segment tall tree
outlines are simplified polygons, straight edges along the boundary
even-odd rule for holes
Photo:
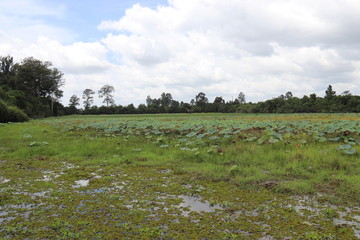
[[[330,84],[325,92],[325,98],[327,98],[329,100],[333,98],[336,94],[336,92],[332,90],[332,86]]]
[[[208,102],[208,98],[207,98],[205,93],[201,92],[199,92],[195,97],[195,102],[196,106],[195,111],[199,111],[204,112],[207,104]]]
[[[151,106],[153,102],[153,100],[150,96],[149,94],[146,99],[146,103],[147,107]]]
[[[115,91],[114,87],[109,85],[105,85],[98,91],[99,97],[100,98],[104,98],[103,103],[106,103],[107,106],[112,105],[114,105],[114,101],[113,96],[111,93]]]
[[[8,85],[9,79],[10,77],[14,75],[14,71],[13,70],[14,64],[13,57],[9,56],[3,57],[1,55],[0,60],[0,85],[4,85],[2,86]]]
[[[285,94],[285,98],[286,100],[294,98],[293,97],[292,91],[291,93],[290,91]]]
[[[43,62],[32,57],[26,58],[19,63],[15,63],[12,57],[8,56],[6,57],[0,57],[0,83],[8,93],[9,96],[11,96],[12,102],[30,116],[43,117],[57,114],[58,108],[62,106],[56,101],[63,96],[63,92],[60,88],[64,85],[63,73],[56,68],[53,67],[51,62]]]
[[[80,105],[80,97],[79,99],[76,95],[72,95],[70,98],[69,102],[69,106],[71,107],[75,107],[79,105]]]
[[[83,91],[83,95],[82,97],[84,100],[83,105],[84,103],[84,107],[86,110],[90,108],[90,107],[93,102],[94,97],[92,96],[96,93],[92,90],[90,89],[86,89]]]
[[[342,93],[340,94],[343,96],[351,96],[352,95],[349,90],[347,90]]]
[[[161,95],[161,106],[167,107],[171,106],[172,101],[173,99],[171,94],[169,93],[165,93],[164,91]]]
[[[201,92],[197,94],[195,98],[195,101],[196,105],[201,106],[206,104],[207,102],[208,104],[208,98],[207,98],[205,93]]]
[[[52,67],[52,63],[47,61],[43,62],[32,57],[27,57],[19,64],[14,65],[16,77],[15,80],[15,89],[24,91],[26,93],[36,97],[44,97],[58,98],[62,97],[63,91],[59,88],[64,85],[63,75],[64,74],[57,69]]]
[[[241,104],[245,104],[246,102],[245,98],[245,94],[242,92],[240,92],[237,98],[238,102]]]
[[[225,100],[220,96],[221,97],[216,97],[214,100],[214,104],[225,104]]]

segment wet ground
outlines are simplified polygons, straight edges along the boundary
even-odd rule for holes
[[[268,239],[360,239],[360,206],[351,206],[343,207],[315,200],[315,197],[303,196],[286,196],[263,191],[248,190],[227,182],[216,182],[197,178],[181,172],[174,171],[171,167],[143,167],[111,165],[106,163],[81,166],[64,161],[57,164],[47,164],[45,159],[38,159],[42,164],[25,164],[20,166],[3,160],[0,178],[0,237],[6,239],[122,239]],[[8,169],[16,169],[18,175]]]

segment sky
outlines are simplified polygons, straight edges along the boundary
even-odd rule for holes
[[[171,93],[174,100],[189,102],[200,92],[204,92],[211,102],[219,95],[228,101],[234,99],[243,91],[247,101],[257,102],[273,98],[290,91],[294,96],[301,97],[315,93],[323,98],[326,89],[330,84],[338,95],[348,90],[353,94],[360,95],[360,1],[356,0],[190,0],[29,0],[0,0],[0,56],[12,55],[17,63],[30,56],[43,61],[49,61],[64,74],[65,84],[62,88],[64,95],[60,102],[68,106],[70,97],[74,94],[81,98],[83,91],[88,88],[96,92],[105,84],[111,85],[115,87],[114,98],[116,105],[140,104],[145,102],[146,97],[159,98],[162,92]],[[102,100],[95,97],[95,105],[102,106]]]

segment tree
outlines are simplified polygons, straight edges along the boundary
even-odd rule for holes
[[[343,96],[351,96],[351,94],[349,90],[347,90],[342,93],[340,94]]]
[[[13,67],[14,65],[13,57],[9,56],[5,56],[7,57],[0,57],[0,85],[7,85],[9,81],[9,78],[14,75]]]
[[[76,109],[76,106],[80,105],[80,97],[79,99],[76,95],[72,95],[70,98],[69,102],[69,106],[71,107],[75,107]]]
[[[237,99],[240,104],[245,104],[246,102],[245,98],[245,94],[242,92],[240,92]]]
[[[85,89],[83,93],[82,99],[83,97],[84,101],[85,102],[83,102],[85,110],[89,109],[90,107],[93,102],[94,97],[92,96],[96,93],[93,90],[89,89]]]
[[[336,94],[336,92],[332,90],[332,86],[330,84],[325,92],[326,96],[325,94],[325,98],[327,98],[329,100],[333,98]]]
[[[64,108],[65,112],[66,115],[75,114],[77,114],[79,112],[77,108],[75,107],[79,105],[80,105],[80,98],[78,98],[75,94],[71,96],[69,102],[69,107],[66,107]]]
[[[145,104],[139,104],[137,110],[137,112],[141,114],[146,113],[147,108]]]
[[[53,67],[51,62],[43,62],[32,57],[26,58],[19,63],[15,63],[12,57],[9,56],[5,57],[0,57],[0,83],[4,88],[9,96],[11,96],[11,102],[24,111],[28,115],[34,117],[43,117],[52,115],[58,111],[57,107],[62,107],[62,105],[56,102],[62,97],[63,91],[59,88],[64,85],[63,73],[62,73],[57,69]]]
[[[225,104],[225,100],[220,96],[221,97],[216,97],[214,100],[214,104]]]
[[[288,100],[293,98],[293,96],[292,91],[291,93],[290,91],[285,94],[285,99]]]
[[[204,112],[205,110],[206,104],[208,103],[208,99],[205,94],[206,93],[201,92],[197,94],[195,98],[195,102],[196,108],[194,108],[195,112],[200,112],[198,111]]]
[[[207,98],[205,93],[201,92],[200,93],[199,92],[197,96],[196,94],[195,100],[195,104],[199,106],[202,106],[206,104],[207,102],[208,104],[208,98]]]
[[[224,108],[225,102],[225,100],[220,96],[221,97],[216,97],[214,100],[213,104],[208,104],[207,109],[206,107],[206,111],[211,112],[222,112]]]
[[[150,105],[152,105],[153,101],[151,97],[150,96],[149,94],[146,99],[146,104],[149,108]]]
[[[285,100],[285,95],[281,94],[282,95],[278,96],[278,99],[283,100]]]
[[[315,93],[311,93],[313,94],[310,94],[310,98],[314,103],[316,101],[317,97]]]
[[[166,93],[164,91],[161,95],[161,106],[167,107],[171,106],[171,104],[173,99],[170,93]]]
[[[106,103],[107,106],[112,105],[114,105],[113,95],[110,94],[115,91],[114,87],[109,85],[105,85],[98,91],[99,97],[99,98],[103,98],[104,97],[103,103]]]
[[[15,83],[15,89],[24,91],[25,93],[36,97],[40,97],[44,98],[48,97],[52,98],[61,98],[64,92],[59,88],[64,85],[63,75],[64,74],[57,69],[52,67],[52,63],[48,61],[43,62],[32,57],[28,57],[23,60],[20,64],[14,64],[14,70],[16,75],[14,85]]]

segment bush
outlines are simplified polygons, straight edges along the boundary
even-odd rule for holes
[[[0,99],[0,121],[1,123],[12,122],[21,122],[28,121],[29,119],[29,118],[23,111],[18,108],[14,106],[9,106],[7,103]]]

